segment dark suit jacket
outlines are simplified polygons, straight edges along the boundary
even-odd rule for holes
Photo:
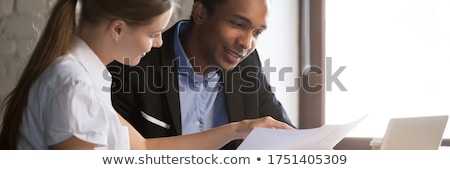
[[[163,33],[163,38],[164,44],[161,48],[153,49],[145,56],[137,66],[133,67],[126,66],[116,62],[111,63],[108,68],[113,77],[112,89],[112,102],[115,109],[146,138],[152,138],[178,135],[182,134],[181,118],[177,67],[174,58],[174,36],[175,26]],[[270,86],[262,72],[260,59],[255,49],[255,51],[231,71],[223,73],[223,90],[225,90],[225,94],[228,116],[230,122],[267,116],[271,116],[275,119],[285,122],[292,125],[282,106],[271,91]],[[171,125],[168,129],[150,122],[143,118],[142,112],[165,123]],[[221,149],[235,149],[243,140],[234,140]]]

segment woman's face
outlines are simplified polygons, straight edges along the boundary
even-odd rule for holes
[[[154,18],[150,24],[142,26],[138,26],[132,27],[127,25],[123,31],[123,33],[117,41],[119,44],[120,49],[116,49],[120,52],[116,61],[123,63],[122,64],[134,66],[137,65],[142,57],[151,50],[152,47],[161,47],[163,43],[162,39],[161,34],[163,30],[167,25],[169,21],[172,14],[172,9]]]

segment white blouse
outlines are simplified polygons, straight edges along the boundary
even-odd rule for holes
[[[115,111],[112,106],[110,94],[111,80],[111,76],[105,66],[83,40],[77,38],[73,49],[66,55],[62,56],[37,79],[31,88],[28,99],[28,104],[22,119],[18,144],[18,149],[48,149],[49,146],[62,142],[73,136],[90,143],[96,144],[96,149],[129,149],[129,140],[127,128],[121,125]]]

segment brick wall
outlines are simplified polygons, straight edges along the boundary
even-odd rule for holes
[[[12,90],[29,58],[29,56],[32,51],[45,24],[47,17],[52,6],[57,0],[1,0],[0,3],[0,101],[3,101],[4,97]],[[179,7],[174,14],[169,26],[179,19],[188,17],[192,4],[192,0],[183,0],[179,2]]]
[[[3,99],[12,89],[14,87],[21,72],[28,59],[31,52],[38,38],[41,29],[45,22],[48,12],[55,0],[1,0],[0,3],[0,83],[0,100],[3,101]]]

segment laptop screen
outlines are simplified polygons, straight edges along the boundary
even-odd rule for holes
[[[380,149],[385,150],[435,150],[439,149],[447,122],[448,118],[448,115],[441,116],[414,117],[406,118],[395,118],[390,120],[384,136],[382,142]]]

